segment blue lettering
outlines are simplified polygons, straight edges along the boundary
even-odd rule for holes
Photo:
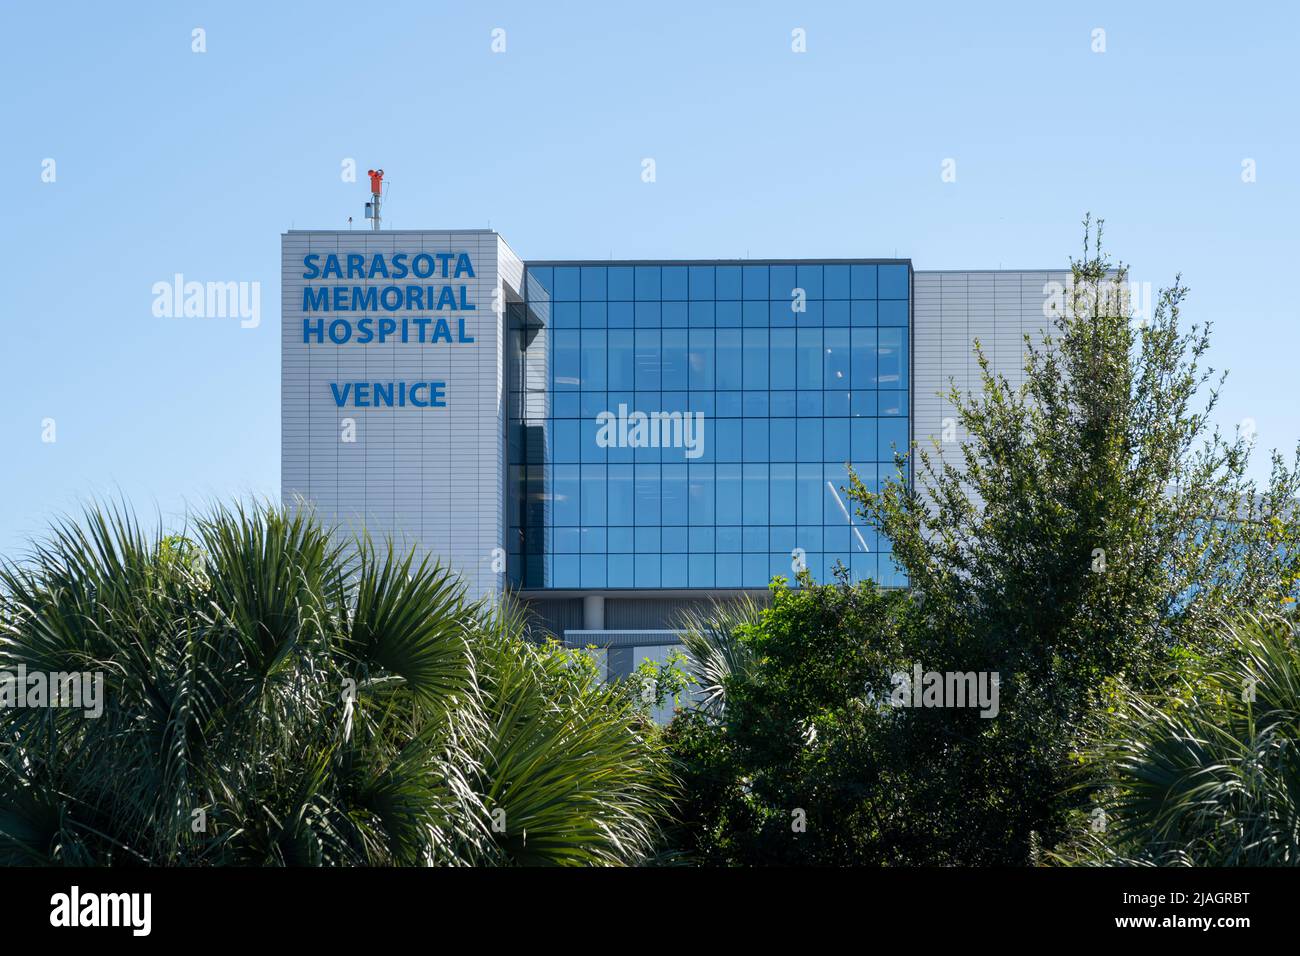
[[[309,254],[304,257],[303,262],[309,271],[304,272],[302,276],[305,279],[310,279],[318,277],[320,273],[318,264],[319,254]]]
[[[463,274],[471,277],[475,277],[468,253],[460,253],[458,258],[454,278],[460,278]]]
[[[345,383],[341,395],[337,383],[330,383],[330,387],[333,393],[334,398],[337,407],[343,407],[347,400],[351,387],[351,383]]]
[[[343,278],[337,254],[332,254],[327,255],[321,277],[326,278]]]
[[[458,320],[458,341],[465,344],[474,343],[475,339],[467,334],[465,326],[465,320],[462,318]]]
[[[427,253],[420,253],[413,258],[411,264],[411,268],[414,275],[418,278],[429,278],[433,273],[435,267],[433,256]]]

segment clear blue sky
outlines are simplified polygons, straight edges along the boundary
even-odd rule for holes
[[[1135,279],[1165,284],[1181,269],[1192,291],[1187,318],[1217,322],[1213,364],[1232,370],[1218,420],[1227,427],[1253,418],[1261,447],[1293,448],[1300,434],[1296,273],[1300,157],[1294,97],[1300,16],[1295,5],[1151,4],[805,4],[271,3],[25,4],[0,2],[0,173],[8,188],[0,252],[3,286],[0,553],[11,554],[51,518],[92,496],[125,495],[140,511],[170,518],[216,497],[279,493],[279,233],[291,227],[340,227],[363,211],[366,167],[382,164],[390,180],[386,225],[408,227],[494,227],[526,258],[908,256],[918,268],[1055,267],[1078,250],[1083,212],[1105,216],[1110,249],[1132,265]],[[262,326],[241,330],[237,321],[154,318],[151,286],[179,272],[198,280],[262,282]],[[362,174],[355,185],[340,181],[341,161],[353,157]],[[807,30],[807,54],[791,53],[793,28]],[[206,29],[207,53],[191,53],[192,28]],[[641,182],[642,158],[656,159],[657,183]],[[943,159],[957,160],[957,182],[940,182]],[[1241,182],[1242,159],[1256,160],[1258,182]],[[506,30],[506,53],[491,52],[491,30]],[[56,160],[57,182],[41,182],[43,159]],[[44,418],[56,420],[56,443],[40,441]],[[1092,53],[1092,30],[1106,30],[1106,53]]]

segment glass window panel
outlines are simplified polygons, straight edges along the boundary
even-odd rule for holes
[[[768,329],[743,329],[743,388],[748,389],[765,389],[769,387],[769,366]]]
[[[878,304],[878,325],[883,326],[906,327],[908,323],[908,304],[906,300],[898,301],[881,300]]]
[[[768,433],[769,421],[765,418],[747,418],[741,420],[742,428],[742,457],[745,462],[767,462],[769,453]]]
[[[742,304],[742,323],[743,327],[762,328],[766,329],[771,324],[769,320],[769,311],[770,303],[765,299],[761,301],[747,301]]]
[[[822,520],[822,466],[820,462],[814,463],[798,463],[797,468],[797,485],[796,524],[820,524]]]
[[[851,297],[855,299],[875,299],[877,295],[877,267],[873,265],[853,264],[851,268]]]
[[[581,298],[585,301],[601,301],[607,299],[607,267],[595,266],[584,266],[581,271]]]
[[[823,330],[824,364],[824,388],[847,389],[851,386],[850,371],[850,328],[833,328]]]
[[[556,267],[555,272],[555,283],[554,298],[558,301],[578,301],[581,297],[581,288],[580,269],[576,267]]]
[[[796,379],[798,388],[821,388],[823,381],[823,330],[814,328],[799,328],[797,332],[797,374]]]
[[[747,265],[742,267],[743,283],[743,298],[747,300],[768,300],[768,267],[764,265]]]
[[[648,527],[639,525],[635,530],[635,552],[640,553],[661,553],[661,529],[656,526]]]
[[[721,391],[714,393],[716,400],[715,414],[719,417],[740,417],[742,413],[742,393],[735,391]]]
[[[792,525],[796,523],[796,497],[795,465],[791,463],[772,463],[770,467],[769,507],[770,521],[774,524],[785,524]]]
[[[877,418],[878,433],[877,462],[893,462],[895,454],[907,453],[908,425],[907,419],[902,418]]]
[[[824,266],[824,298],[830,300],[846,300],[850,298],[850,266],[846,264],[833,264]]]
[[[821,417],[824,411],[823,392],[819,391],[801,391],[797,393],[796,415],[800,417]]]
[[[580,497],[580,466],[576,464],[556,464],[554,470],[555,491],[553,497],[554,526],[577,526],[581,523],[579,509]]]
[[[633,466],[624,464],[609,465],[607,490],[609,511],[608,520],[611,525],[630,526],[635,523],[634,490]],[[614,548],[611,544],[611,550],[632,550],[630,533],[625,548]],[[620,543],[625,539],[619,537]]]
[[[796,419],[790,418],[771,418],[769,422],[769,449],[772,461],[794,461],[796,449]]]
[[[738,327],[742,324],[741,315],[742,303],[733,301],[725,302],[719,301],[714,305],[715,313],[714,322],[717,327]]]
[[[635,559],[635,586],[639,588],[652,588],[659,587],[661,582],[660,569],[660,556],[657,552],[653,554],[636,554]]]
[[[689,497],[688,508],[690,525],[714,525],[715,506],[714,465],[710,464],[691,463],[688,467],[689,487],[688,491]]]
[[[689,333],[688,376],[689,388],[714,388],[714,329],[691,329]]]
[[[635,389],[635,333],[630,329],[609,330],[607,339],[608,347],[608,386],[611,390],[618,389]]]
[[[878,267],[878,298],[883,300],[888,299],[908,299],[908,269],[907,265],[882,265]]]
[[[607,304],[603,302],[585,302],[581,304],[581,327],[589,329],[603,329],[608,326],[607,315]]]
[[[737,525],[742,524],[742,465],[725,463],[716,465],[716,498],[715,519],[718,524]]]
[[[630,554],[611,554],[608,559],[608,576],[607,587],[614,588],[630,588],[634,586],[635,577],[634,568],[634,556]]]
[[[715,326],[714,303],[710,301],[704,302],[692,301],[689,305],[689,316],[688,323],[691,328],[711,328]]]
[[[557,391],[576,390],[580,387],[581,378],[580,331],[563,329],[554,331],[554,384]]]
[[[705,444],[711,446],[712,460],[722,462],[738,462],[742,460],[742,420],[737,418],[715,419],[710,425],[713,431],[713,438]]]
[[[688,381],[687,348],[689,342],[686,329],[664,329],[662,333],[662,366],[661,387],[665,390],[686,389]],[[640,363],[640,341],[638,341],[638,360]]]
[[[556,302],[553,307],[553,326],[558,329],[568,329],[581,327],[581,305],[577,302]]]
[[[688,304],[684,302],[666,302],[661,304],[661,323],[663,327],[684,328],[688,326]]]
[[[904,330],[898,329],[880,328],[878,335],[878,371],[877,380],[880,388],[898,389],[906,386],[906,358],[903,343]]]
[[[710,588],[714,586],[714,556],[710,554],[691,554],[688,560],[689,576],[689,586],[695,588]]]
[[[793,309],[794,302],[789,299],[769,301],[769,325],[774,328],[780,327],[787,328],[795,326],[797,317]]]
[[[656,266],[636,266],[635,271],[635,296],[637,301],[657,301],[661,299],[661,289],[660,268]]]
[[[823,420],[824,459],[830,461],[848,462],[852,457],[850,438],[850,420],[846,418],[828,418]]]
[[[605,463],[607,456],[607,449],[597,442],[597,437],[601,424],[594,418],[585,417],[578,420],[580,431],[581,457],[583,462],[596,462]]]
[[[742,296],[741,266],[717,266],[715,272],[715,297],[719,300],[740,300]]]
[[[797,420],[797,460],[803,462],[823,462],[823,420],[819,418],[804,418]]]
[[[649,390],[659,390],[661,386],[660,364],[661,356],[661,334],[659,330],[637,328],[635,332],[635,386],[638,391]],[[645,411],[650,409],[640,409]]]
[[[689,295],[692,300],[711,300],[715,298],[714,290],[715,286],[715,271],[713,266],[690,266],[689,271]]]
[[[796,278],[796,268],[792,265],[771,265],[769,269],[769,287],[768,298],[772,300],[779,300],[789,303],[793,299],[794,291],[798,285]]]
[[[797,365],[796,344],[796,329],[771,329],[770,334],[770,348],[769,352],[771,372],[769,387],[773,389],[792,389],[796,387]],[[750,387],[748,381],[745,387]]]
[[[607,323],[610,328],[623,328],[630,329],[635,325],[634,312],[634,304],[630,302],[609,302],[607,306]]]
[[[667,526],[686,525],[688,517],[688,497],[686,464],[663,464],[661,475],[662,511],[662,525]]]
[[[742,586],[742,556],[738,554],[716,554],[715,559],[716,570],[715,581],[715,586],[721,588],[738,588]]]
[[[687,268],[683,266],[663,266],[661,272],[661,296],[662,300],[683,301],[689,299]]]
[[[850,421],[850,448],[852,460],[857,461],[874,461],[877,445],[877,420],[873,418],[855,418]]]
[[[742,389],[742,334],[740,329],[719,329],[716,333],[716,387],[720,389]]]
[[[652,302],[636,302],[635,307],[634,325],[638,328],[656,328],[662,326],[661,311],[661,304],[657,301]]]
[[[582,387],[589,390],[604,390],[607,386],[606,364],[607,360],[607,333],[603,330],[586,329],[581,332],[581,358],[580,371]]]
[[[580,419],[556,419],[552,425],[552,433],[554,437],[554,451],[553,460],[560,463],[577,463],[580,459]]]
[[[766,526],[768,520],[769,498],[769,467],[768,463],[754,464],[747,463],[742,466],[743,497],[742,520],[744,525],[756,526]],[[760,548],[766,550],[765,539]],[[765,536],[765,527],[761,531]]]
[[[714,529],[712,525],[699,525],[688,528],[688,549],[690,553],[708,553],[715,551],[715,542]]]
[[[768,560],[766,553],[742,555],[742,575],[743,587],[752,588],[766,587],[770,581],[767,564]]]
[[[581,465],[582,495],[581,520],[584,525],[605,525],[607,516],[607,496],[605,486],[605,465]]]
[[[662,531],[662,553],[667,554],[678,554],[685,553],[688,549],[687,527],[664,527]]]
[[[553,276],[554,271],[552,267],[528,267],[527,272],[527,278],[525,284],[527,297],[530,301],[537,299],[545,301],[553,298],[554,281]]]
[[[823,299],[823,266],[815,264],[800,264],[797,268],[796,281],[798,287],[804,289],[808,299]]]
[[[638,527],[660,526],[662,513],[660,479],[660,464],[635,464],[635,519]]]
[[[632,267],[609,267],[607,271],[607,293],[610,301],[630,301],[635,298],[634,271]]]
[[[575,588],[581,586],[580,560],[579,555],[556,555],[554,559],[554,586],[558,588]]]

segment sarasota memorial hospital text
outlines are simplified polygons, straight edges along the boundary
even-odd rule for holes
[[[302,340],[304,344],[360,345],[394,343],[436,346],[470,345],[476,341],[466,328],[466,318],[423,315],[340,317],[337,313],[461,312],[474,311],[465,280],[476,277],[470,255],[466,252],[338,254],[307,253],[302,259],[304,281],[322,280],[321,284],[305,284],[302,296]],[[329,382],[332,398],[337,407],[390,407],[445,408],[448,400],[446,381],[387,380]],[[313,318],[310,313],[326,313]]]

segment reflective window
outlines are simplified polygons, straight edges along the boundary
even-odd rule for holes
[[[520,542],[509,563],[517,585],[527,588],[763,588],[774,573],[790,579],[801,565],[823,581],[841,564],[854,580],[871,579],[889,586],[906,585],[885,541],[857,516],[845,493],[848,462],[874,491],[909,440],[909,269],[905,263],[740,263],[729,264],[563,265],[525,268],[526,327],[508,337],[528,382],[511,382],[512,435],[526,435],[522,452],[511,438],[512,539]]]

